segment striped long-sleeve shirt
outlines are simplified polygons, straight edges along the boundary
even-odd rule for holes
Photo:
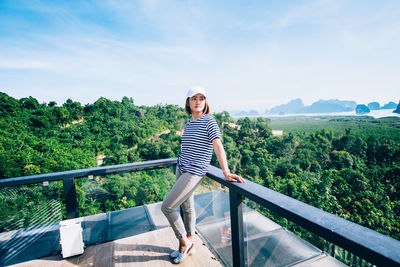
[[[178,166],[181,171],[203,176],[206,174],[208,166],[212,158],[213,146],[212,141],[216,138],[221,138],[220,130],[214,118],[213,118],[208,115],[205,115],[194,121],[191,120],[185,124],[184,131],[181,142],[181,153],[178,159]]]

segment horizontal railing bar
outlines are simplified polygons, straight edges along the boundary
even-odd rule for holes
[[[25,185],[39,183],[46,181],[57,181],[70,178],[78,178],[87,176],[92,175],[97,175],[114,174],[132,171],[134,170],[150,168],[155,167],[160,167],[170,165],[175,165],[177,162],[177,158],[170,158],[168,159],[154,160],[150,161],[130,163],[117,165],[83,169],[44,174],[35,175],[18,177],[12,178],[0,179],[0,188],[5,187],[21,185]]]
[[[211,166],[208,170],[207,176],[220,183],[267,208],[277,213],[316,234],[337,245],[371,262],[380,266],[390,266],[400,264],[400,241],[334,215],[297,200],[247,180],[245,184],[227,182],[224,177],[221,169]]]

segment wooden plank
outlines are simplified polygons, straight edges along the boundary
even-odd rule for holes
[[[58,267],[81,266],[107,266],[128,267],[132,266],[136,267],[165,266],[175,266],[168,255],[178,247],[178,242],[171,228],[169,227],[105,243],[100,244],[86,248],[84,254],[66,259],[62,259],[61,255],[53,256],[14,265],[20,267],[31,267],[54,266]],[[194,266],[218,267],[222,265],[210,251],[197,235],[194,239],[195,249],[195,253],[187,257],[180,265],[189,267]]]

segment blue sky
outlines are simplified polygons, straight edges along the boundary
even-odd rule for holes
[[[43,102],[54,100],[61,105],[68,98],[84,103],[92,103],[102,96],[115,100],[121,100],[123,96],[133,97],[137,105],[174,104],[183,105],[187,88],[194,85],[202,85],[207,89],[209,101],[213,111],[254,109],[260,112],[299,97],[308,105],[320,99],[332,99],[351,100],[364,104],[377,100],[382,104],[400,99],[400,1],[341,0],[253,1],[160,1],[156,0],[132,1],[105,0],[101,1],[78,1],[0,0],[0,90],[16,98],[32,96]]]

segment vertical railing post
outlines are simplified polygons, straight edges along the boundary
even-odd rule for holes
[[[78,209],[78,205],[76,191],[75,184],[75,180],[72,176],[72,178],[67,178],[63,179],[64,197],[65,203],[66,205],[67,219],[70,219],[79,217]]]
[[[242,267],[245,266],[246,257],[245,253],[243,225],[243,204],[242,202],[243,196],[231,188],[229,189],[230,203],[230,209],[231,229],[232,251],[233,262],[233,266],[238,266]]]

